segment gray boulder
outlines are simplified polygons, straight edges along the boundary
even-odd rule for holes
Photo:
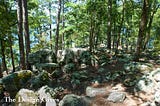
[[[46,85],[46,86],[41,87],[37,92],[40,100],[43,102],[45,99],[45,106],[56,106],[56,102],[54,98],[53,98],[55,93],[52,88],[51,88]]]
[[[105,88],[94,88],[89,86],[89,87],[86,88],[86,95],[90,97],[94,97],[99,95],[104,96],[106,95],[107,91],[107,89]]]
[[[154,97],[154,101],[158,104],[160,104],[160,90],[159,90],[155,92]]]
[[[146,76],[143,76],[137,83],[136,87],[139,91],[143,91],[148,93],[153,92],[155,85],[153,81],[153,80]]]
[[[29,61],[31,65],[38,63],[57,63],[57,59],[55,53],[51,50],[47,49],[43,49],[38,51],[37,51],[33,53],[30,53],[29,56]]]
[[[123,92],[111,92],[108,97],[107,100],[115,103],[122,102],[125,100],[126,94]]]
[[[64,98],[60,101],[59,106],[84,106],[82,100],[81,102],[81,97],[73,94],[69,94],[69,95],[64,96]]]
[[[38,70],[40,71],[44,69],[45,70],[49,72],[55,71],[53,70],[58,67],[58,64],[56,64],[57,62],[57,58],[55,54],[52,50],[47,49],[43,49],[38,51],[37,51],[33,53],[30,53],[29,56],[29,60],[28,58],[30,65],[31,63],[32,69],[33,70],[39,69]]]
[[[65,64],[72,63],[76,62],[75,61],[75,55],[72,49],[65,49],[62,53],[62,55],[60,61],[61,62]]]
[[[155,81],[160,82],[160,68],[158,68],[152,72],[151,71],[151,75]]]
[[[16,95],[15,106],[38,106],[39,99],[37,93],[34,92],[34,91],[26,89],[21,89]]]

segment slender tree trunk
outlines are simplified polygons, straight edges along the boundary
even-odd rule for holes
[[[59,43],[58,45],[59,41],[59,31],[60,21],[61,7],[61,0],[58,0],[58,8],[57,21],[57,25],[56,32],[55,45],[55,53],[57,56],[58,47],[59,49]]]
[[[93,50],[93,45],[94,47],[93,42],[94,38],[93,40],[94,36],[93,33],[94,35],[94,27],[93,23],[94,25],[93,18],[93,14],[91,13],[90,27],[90,31],[89,42],[89,49],[91,53]]]
[[[6,71],[7,75],[8,73],[8,72],[6,64],[5,51],[5,46],[3,40],[0,40],[1,46],[1,51],[2,55],[1,53],[2,57],[2,71]]]
[[[29,31],[28,18],[28,13],[27,0],[22,0],[22,6],[23,10],[22,8],[23,12],[23,19],[24,33],[25,39],[26,53],[26,67],[27,65],[26,69],[31,69],[31,67],[29,63],[28,58],[30,51],[30,38]]]
[[[0,78],[4,77],[3,76],[2,69],[1,67],[2,67],[0,62]]]
[[[15,67],[14,58],[12,45],[12,41],[11,37],[9,37],[9,41],[11,44],[9,45],[10,49],[10,53],[12,62],[12,66],[13,70],[12,72],[15,72]]]
[[[108,23],[107,27],[108,25],[107,36],[107,48],[110,49],[111,49],[111,36],[112,22],[112,0],[108,0],[108,13],[109,11],[108,16]]]
[[[26,70],[25,61],[25,56],[24,47],[23,32],[22,21],[23,23],[22,12],[22,1],[21,0],[17,0],[18,5],[17,10],[18,25],[18,32],[19,44],[20,58],[20,68],[24,70],[25,68]]]
[[[63,26],[62,24],[63,30],[65,27],[65,15],[64,17],[65,10],[65,6],[64,8],[65,4],[65,1],[63,0],[62,10],[63,8],[62,12],[63,12],[62,20],[63,24],[62,22]],[[62,51],[65,47],[65,43],[64,39],[65,33],[63,31],[62,38]]]
[[[123,26],[124,18],[124,11],[125,13],[124,9],[125,11],[124,7],[125,9],[124,5],[125,1],[123,1],[123,5],[122,14],[121,21],[118,31],[118,36],[116,44],[116,52],[117,54],[119,45],[120,41],[121,35],[121,30]]]
[[[137,61],[139,61],[139,58],[143,48],[142,45],[143,47],[144,36],[146,35],[146,31],[148,18],[149,4],[149,0],[144,0],[143,3],[142,13],[141,18],[139,29],[138,37],[137,42],[136,48],[135,59]]]
[[[52,18],[51,11],[52,13],[51,8],[51,2],[49,2],[49,9],[50,21],[49,27],[50,31],[50,41],[52,41]],[[52,43],[51,42],[50,47],[52,51],[53,47]]]

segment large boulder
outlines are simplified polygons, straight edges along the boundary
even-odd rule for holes
[[[39,99],[37,93],[34,92],[34,91],[26,89],[21,89],[16,95],[15,102],[15,106],[38,106]]]
[[[154,97],[154,101],[159,104],[160,104],[160,90],[159,90],[155,92]]]
[[[69,95],[64,96],[64,98],[60,101],[59,106],[85,106],[87,105],[84,105],[83,100],[82,102],[81,97],[73,94],[69,94]]]
[[[28,59],[30,64],[32,65],[32,70],[36,70],[36,69],[40,70],[40,71],[44,69],[45,70],[51,73],[53,71],[58,67],[57,60],[57,58],[55,54],[52,50],[47,49],[44,49],[37,51],[33,53],[30,53],[29,55],[29,59]]]
[[[56,99],[54,99],[54,95],[55,95],[54,89],[49,87],[47,85],[42,87],[37,91],[37,92],[40,100],[43,101],[45,101],[45,106],[56,106]]]
[[[5,89],[7,91],[12,95],[10,96],[15,96],[16,92],[23,87],[25,87],[28,82],[31,78],[33,74],[30,70],[24,70],[20,71],[10,74],[9,75],[2,78],[2,82]]]
[[[137,82],[136,87],[136,89],[139,91],[144,91],[142,92],[150,93],[154,91],[155,86],[154,81],[150,78],[146,77],[148,76],[144,76]]]
[[[65,63],[63,64],[74,63],[75,61],[75,55],[73,51],[74,50],[68,49],[64,49],[66,50],[63,50],[60,62]]]
[[[44,49],[37,51],[34,53],[29,54],[29,61],[31,65],[38,63],[57,63],[57,59],[55,53],[51,50],[47,49]]]
[[[157,69],[151,72],[151,75],[155,81],[160,82],[160,68],[157,68]]]
[[[141,91],[143,91],[147,93],[150,93],[155,92],[156,89],[159,89],[160,91],[160,78],[159,77],[160,73],[160,69],[158,68],[154,70],[155,71],[149,72],[147,73],[142,76],[139,80],[136,85],[136,88]]]
[[[86,57],[83,57],[89,54],[87,53],[82,53],[84,52],[88,52],[87,48],[69,48],[71,49],[66,49],[62,51],[59,52],[62,52],[57,55],[61,55],[61,57],[60,61],[64,63],[65,64],[76,62],[79,62],[79,58],[81,58],[80,61],[83,62],[81,61],[85,62],[90,61],[90,57],[91,59],[90,55]]]

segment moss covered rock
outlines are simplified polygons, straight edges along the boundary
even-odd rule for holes
[[[40,50],[34,53],[29,54],[29,61],[31,65],[33,65],[39,63],[57,63],[57,59],[55,53],[51,50],[47,49],[43,49],[41,50]]]
[[[2,82],[5,89],[6,90],[12,95],[10,96],[15,96],[15,93],[20,89],[23,87],[25,87],[26,83],[30,80],[33,74],[30,70],[23,70],[21,71],[20,71],[10,74],[7,76],[2,78]]]
[[[38,68],[38,71],[46,70],[46,71],[51,73],[58,67],[60,66],[57,64],[57,58],[55,54],[52,50],[47,49],[43,49],[41,50],[40,50],[34,53],[29,54],[29,61],[32,66],[32,70],[36,71]]]

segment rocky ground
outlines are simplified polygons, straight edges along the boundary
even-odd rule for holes
[[[14,73],[10,73],[9,75],[5,75],[0,81],[0,91],[1,105],[6,106],[56,106],[56,105],[61,106],[160,106],[160,61],[159,63],[160,57],[158,56],[151,56],[146,54],[141,58],[139,62],[134,62],[132,54],[128,53],[120,53],[115,56],[106,52],[101,51],[93,55],[86,51],[80,52],[82,51],[78,51],[78,56],[73,52],[68,50],[62,53],[61,59],[57,59],[55,55],[52,51],[48,50],[42,50],[34,53],[30,55],[30,62],[32,66],[32,71],[28,70],[18,70]],[[93,63],[92,60],[96,60]]]

